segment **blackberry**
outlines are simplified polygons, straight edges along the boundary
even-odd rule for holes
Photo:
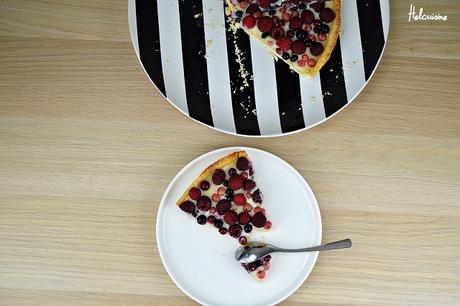
[[[206,216],[205,215],[201,215],[197,217],[197,223],[201,225],[202,225],[206,224],[207,220]]]

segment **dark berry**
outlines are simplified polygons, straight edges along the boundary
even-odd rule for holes
[[[256,184],[253,180],[247,179],[243,181],[243,189],[248,191],[253,189],[256,185]]]
[[[215,217],[211,215],[207,218],[208,223],[213,224],[214,224],[215,221]]]
[[[310,4],[310,7],[314,9],[316,12],[320,12],[325,6],[324,0],[323,2],[319,1],[318,2]]]
[[[265,39],[266,38],[271,34],[268,33],[262,33],[261,36],[261,38]]]
[[[239,217],[238,222],[243,225],[247,225],[246,224],[250,223],[251,219],[251,215],[250,217],[249,213],[245,212],[241,212],[239,215]]]
[[[313,12],[309,11],[311,10],[306,10],[301,13],[301,18],[304,23],[308,24],[312,24],[315,18]]]
[[[315,56],[319,56],[324,52],[324,48],[322,44],[315,41],[310,49],[311,54]]]
[[[225,198],[227,201],[233,201],[233,195],[226,195]]]
[[[241,189],[243,186],[243,180],[244,180],[242,176],[240,175],[234,175],[229,178],[229,188],[230,188],[236,191],[237,190]]]
[[[300,3],[298,7],[301,11],[302,10],[306,9],[306,4],[304,3]]]
[[[292,62],[296,62],[298,59],[298,55],[295,55],[295,54],[291,56],[290,61]]]
[[[303,41],[307,36],[307,34],[305,30],[299,29],[296,34],[296,36],[298,39]]]
[[[231,176],[236,174],[237,172],[235,168],[231,168],[228,170],[228,174]]]
[[[219,215],[224,215],[231,207],[231,203],[229,201],[225,200],[221,200],[217,203],[216,208],[216,210]]]
[[[228,180],[224,180],[223,185],[223,186],[228,187]]]
[[[276,14],[276,10],[270,10],[269,13],[269,15],[275,15]]]
[[[195,204],[193,202],[186,200],[188,201],[186,201],[179,205],[180,209],[185,212],[189,213],[193,213],[195,210]]]
[[[328,8],[322,8],[320,12],[320,20],[327,23],[332,22],[335,18],[336,17],[335,13],[332,9]]]
[[[239,11],[235,11],[237,12],[235,13],[237,17],[240,17],[240,19],[243,15],[243,11],[237,10]]]
[[[197,212],[193,212],[192,215],[193,217],[197,217],[198,213]]]
[[[238,216],[236,212],[234,211],[227,211],[224,216],[224,220],[227,224],[232,225],[236,223],[238,219]]]
[[[297,41],[292,42],[291,47],[292,52],[296,54],[303,54],[306,50],[306,46],[304,42],[300,40],[295,40]]]
[[[252,217],[251,221],[254,226],[258,228],[262,228],[265,224],[267,220],[265,215],[261,213],[257,213]]]
[[[313,44],[313,41],[310,39],[305,40],[304,42],[306,46],[306,47],[310,48]]]
[[[189,195],[191,199],[196,200],[200,199],[201,193],[200,189],[193,187],[189,190]]]
[[[219,229],[219,233],[223,235],[227,234],[227,229],[223,227]]]
[[[276,40],[280,39],[284,34],[284,30],[280,27],[278,26],[276,26],[272,28],[271,32],[271,36]]]
[[[218,185],[222,184],[222,183],[225,179],[226,174],[225,173],[222,169],[216,169],[214,172],[213,176],[212,174],[212,180],[214,184]]]
[[[239,157],[236,163],[236,165],[237,169],[241,171],[245,171],[249,169],[249,162],[247,158],[245,157]]]
[[[286,60],[289,60],[290,56],[291,55],[287,52],[285,52],[282,54],[282,58]]]
[[[234,193],[235,192],[231,189],[229,188],[224,192],[228,195],[233,195]]]
[[[214,222],[214,226],[219,229],[220,228],[223,226],[223,221],[219,219]]]
[[[253,3],[251,4],[250,4],[246,10],[246,13],[251,14],[251,15],[255,13],[256,12],[261,12],[261,10],[259,6],[257,4]]]
[[[262,195],[259,189],[257,189],[252,195],[252,200],[256,203],[262,203]]]
[[[286,32],[286,36],[289,38],[292,38],[295,34],[295,32],[291,30],[289,30]]]
[[[259,6],[265,9],[268,9],[270,7],[271,1],[272,0],[258,0],[257,2]]]
[[[266,256],[262,259],[266,262],[270,261],[271,259],[271,255],[268,255]]]
[[[210,187],[210,183],[208,181],[204,180],[200,183],[200,189],[204,190],[205,191],[209,189]]]
[[[207,219],[205,215],[201,215],[197,217],[197,223],[201,225],[204,225],[207,221]]]
[[[327,24],[323,24],[321,27],[321,32],[325,34],[329,33],[330,29],[330,28]]]
[[[271,30],[273,26],[273,21],[271,17],[267,16],[263,16],[258,19],[258,21],[257,25],[259,30],[263,33],[269,33]]]
[[[229,227],[228,231],[230,235],[231,236],[235,238],[236,238],[240,237],[242,230],[241,226],[237,224],[234,224]]]
[[[253,228],[251,224],[246,224],[244,227],[244,231],[247,233],[250,233],[251,232]]]
[[[197,208],[203,211],[206,211],[210,209],[212,204],[210,198],[206,196],[201,196],[197,201]]]
[[[239,243],[242,245],[245,245],[247,242],[247,238],[243,236],[242,235],[239,239]]]
[[[321,26],[315,26],[313,30],[314,33],[319,34],[321,33]]]
[[[300,29],[302,27],[303,23],[302,19],[300,17],[296,16],[297,17],[292,17],[289,22],[289,27],[290,29],[295,31]]]

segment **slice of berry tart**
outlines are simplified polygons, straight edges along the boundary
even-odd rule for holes
[[[251,234],[256,231],[269,230],[273,224],[267,218],[265,210],[262,206],[262,193],[254,179],[254,170],[246,151],[239,151],[230,154],[218,160],[204,170],[200,174],[187,189],[177,202],[177,204],[181,210],[192,215],[200,225],[210,224],[222,235],[228,235],[237,239],[243,246],[250,238]],[[260,260],[243,266],[247,271],[261,279],[265,278],[265,273],[270,267],[270,255]]]
[[[301,75],[312,77],[321,69],[328,60],[337,42],[340,26],[340,16],[341,0],[226,0],[229,8],[228,13],[232,21],[265,46],[275,55],[286,62],[295,71]]]

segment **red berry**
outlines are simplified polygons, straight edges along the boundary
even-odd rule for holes
[[[225,179],[226,174],[224,173],[226,172],[221,169],[216,169],[213,174],[212,176],[212,180],[214,184],[218,185],[222,184]]]
[[[265,271],[269,270],[271,266],[270,262],[269,261],[265,261],[267,262],[264,262],[263,267]]]
[[[225,187],[219,187],[217,190],[217,194],[221,196],[224,195],[226,190]]]
[[[270,6],[271,1],[269,0],[259,0],[257,1],[259,6],[265,9],[268,9]]]
[[[323,2],[318,2],[310,4],[310,7],[314,9],[316,12],[320,12],[322,8],[323,9],[325,7],[325,3]]]
[[[324,22],[328,23],[332,22],[335,18],[336,17],[335,13],[332,9],[328,8],[322,8],[320,12],[320,20]]]
[[[315,42],[310,49],[311,54],[315,56],[319,56],[324,52],[324,48],[322,44],[317,42]]]
[[[212,198],[211,196],[212,201],[217,202],[221,199],[220,198],[219,194],[216,193],[212,194]]]
[[[283,52],[288,51],[290,49],[291,45],[291,39],[287,37],[283,37],[281,38],[276,41],[277,45],[280,49]]]
[[[247,9],[246,8],[246,13],[251,15],[257,12],[261,12],[260,8],[257,4],[253,3],[252,4],[251,3]]]
[[[215,221],[215,217],[211,215],[210,217],[209,215],[207,219],[208,223],[213,224]]]
[[[234,224],[229,227],[228,231],[230,235],[231,236],[235,238],[241,237],[240,236],[242,231],[242,227],[241,226],[237,224]]]
[[[262,194],[258,188],[257,190],[253,192],[252,196],[252,200],[256,203],[262,203]]]
[[[189,190],[189,194],[190,198],[194,199],[192,200],[197,200],[199,199],[201,195],[201,191],[197,188],[194,187]]]
[[[219,233],[223,235],[227,234],[227,229],[223,227],[219,229]]]
[[[306,47],[305,43],[300,40],[295,40],[297,41],[292,42],[291,47],[292,52],[298,54],[302,54],[306,51]]]
[[[224,216],[224,220],[227,224],[231,225],[236,223],[238,219],[238,216],[235,211],[227,211]]]
[[[190,201],[186,200],[188,201],[186,201],[179,205],[180,209],[185,212],[189,213],[193,213],[195,210],[195,204]]]
[[[300,17],[296,16],[296,17],[291,18],[289,22],[289,27],[290,29],[295,31],[300,29],[302,27],[303,23],[302,19]]]
[[[252,218],[251,222],[255,227],[260,228],[264,227],[265,223],[266,223],[267,219],[264,214],[260,213],[256,213]]]
[[[197,208],[203,211],[206,211],[210,209],[211,207],[211,200],[210,198],[205,196],[201,196],[197,201]]]
[[[273,26],[273,21],[270,17],[266,16],[264,16],[258,19],[258,21],[257,26],[258,24],[258,29],[263,33],[269,33],[271,30]]]
[[[212,214],[215,214],[216,212],[216,208],[215,207],[211,207],[209,211],[211,215]]]
[[[220,215],[224,215],[231,207],[231,203],[229,201],[225,200],[221,200],[217,203],[216,207],[217,213]]]
[[[293,38],[295,33],[293,30],[289,30],[286,32],[286,36],[289,38]]]
[[[251,217],[248,212],[243,212],[239,214],[239,217],[238,222],[243,225],[250,223],[251,219]]]
[[[231,176],[228,182],[228,187],[233,190],[235,191],[238,190],[243,187],[243,177],[240,175],[233,175],[235,176]]]
[[[239,243],[242,245],[245,245],[247,242],[247,238],[245,236],[241,236],[239,239]]]
[[[263,270],[261,270],[257,272],[257,277],[260,279],[264,279],[266,274],[267,273]]]
[[[241,171],[245,171],[249,169],[249,162],[247,158],[245,157],[239,157],[236,163],[236,167]]]
[[[256,184],[253,180],[247,179],[243,181],[243,189],[248,191],[253,189],[256,185]]]
[[[200,187],[201,189],[205,191],[209,189],[210,187],[210,183],[208,181],[204,180],[202,182],[201,180]]]
[[[306,10],[301,13],[301,18],[304,23],[309,24],[313,23],[313,22],[315,18],[313,12],[310,11],[310,10]]]
[[[254,28],[256,24],[256,20],[254,16],[252,15],[247,15],[247,16],[243,18],[242,22],[245,27],[249,29]]]
[[[265,225],[264,226],[265,229],[269,229],[273,226],[272,225],[271,221],[266,221]]]
[[[246,196],[245,198],[244,194],[240,193],[239,194],[235,194],[233,198],[234,203],[241,206],[242,205],[246,204]]]
[[[317,63],[315,59],[312,58],[308,60],[307,63],[309,67],[315,67]]]
[[[243,210],[246,212],[249,212],[253,210],[253,208],[251,204],[248,203],[243,206]]]

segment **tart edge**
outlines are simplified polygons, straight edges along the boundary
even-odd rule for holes
[[[239,157],[244,157],[248,158],[248,154],[244,151],[237,151],[230,154],[216,161],[203,170],[197,178],[187,187],[185,191],[176,203],[178,206],[184,202],[189,196],[188,193],[190,189],[194,187],[198,189],[202,180],[213,174],[216,169],[224,167],[232,163],[237,161]]]

